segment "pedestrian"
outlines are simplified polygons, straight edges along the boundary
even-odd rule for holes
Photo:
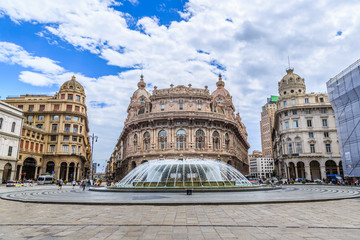
[[[73,189],[75,188],[76,182],[75,180],[72,181]]]
[[[83,189],[84,192],[86,185],[86,181],[84,180],[81,181],[81,186]]]
[[[59,179],[58,186],[58,190],[62,190],[62,188],[63,180],[61,179]]]
[[[87,183],[87,187],[90,187],[91,183],[90,179],[88,179]]]

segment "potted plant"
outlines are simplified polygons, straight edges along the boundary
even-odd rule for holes
[[[295,182],[292,178],[290,181],[291,184],[294,184]]]
[[[306,180],[304,178],[301,182],[303,183],[301,184],[305,184],[306,182]]]

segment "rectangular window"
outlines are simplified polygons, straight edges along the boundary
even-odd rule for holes
[[[40,152],[43,152],[43,144],[40,144]]]
[[[75,111],[79,112],[80,111],[80,107],[79,106],[75,106]]]
[[[55,145],[50,145],[49,150],[49,152],[55,152]]]
[[[73,100],[73,94],[68,94],[68,100]]]
[[[321,108],[320,111],[320,113],[324,114],[327,113],[327,109],[325,108]]]
[[[40,111],[45,111],[45,105],[40,105],[39,110]]]
[[[72,111],[72,105],[67,105],[66,107],[66,111]]]
[[[63,145],[62,150],[62,152],[67,153],[69,149],[69,146],[67,145]]]
[[[296,152],[298,153],[302,153],[302,147],[301,142],[296,142]]]
[[[55,135],[51,135],[50,137],[50,141],[56,141],[56,137],[58,136]]]
[[[285,111],[284,116],[288,116],[288,112],[286,112]]]
[[[294,120],[293,122],[294,126],[294,128],[298,128],[299,127],[298,120]]]
[[[31,111],[35,110],[34,109],[34,105],[29,105],[29,106],[28,110]]]
[[[70,137],[68,135],[64,135],[63,137],[63,141],[69,141]]]
[[[311,114],[311,110],[310,109],[306,109],[305,113],[307,114]]]
[[[65,130],[63,131],[70,132],[70,129],[71,125],[69,124],[65,124],[64,129]]]
[[[288,143],[288,153],[291,154],[293,153],[293,150],[291,142],[289,145]]]
[[[305,98],[305,103],[309,103],[309,99],[307,98]]]
[[[38,151],[39,144],[37,142],[35,145],[35,151]]]
[[[312,127],[312,120],[307,120],[307,125],[308,127]]]
[[[284,108],[285,107],[287,106],[287,102],[285,101],[283,101]]]
[[[18,108],[22,110],[23,110],[23,105],[18,105]]]
[[[44,116],[40,115],[38,116],[38,120],[43,121],[44,120]]]
[[[24,142],[23,138],[22,140],[21,138],[20,144],[20,148],[23,148]]]
[[[179,105],[179,109],[182,110],[183,110],[183,104],[181,102]]]
[[[326,144],[326,152],[329,153],[331,152],[331,144]]]
[[[65,94],[61,94],[61,99],[65,99]]]
[[[161,111],[164,111],[164,104],[161,104]]]
[[[198,106],[198,110],[201,110],[201,104],[199,102]]]
[[[293,115],[297,115],[297,110],[293,110],[292,113]]]
[[[286,129],[289,129],[289,122],[285,122],[285,125]]]
[[[324,132],[324,137],[327,138],[329,137],[329,132]]]
[[[33,116],[27,116],[27,120],[30,121],[34,120],[33,119]]]
[[[72,145],[71,148],[71,154],[76,154],[76,145]]]
[[[34,148],[34,142],[31,142],[30,145],[30,150],[33,150]]]
[[[293,106],[294,104],[295,106],[296,101],[295,103],[295,99],[292,99],[291,101]]]
[[[309,138],[314,138],[313,132],[309,132]]]
[[[71,116],[66,115],[65,118],[65,120],[71,120]]]
[[[78,146],[78,151],[79,155],[81,152],[81,148],[82,147]]]
[[[320,98],[320,102],[323,103],[324,102],[324,98]]]
[[[57,115],[53,115],[53,118],[52,119],[57,121],[58,119],[59,121],[59,116]]]
[[[57,129],[58,125],[56,124],[52,124],[52,131],[57,131]]]
[[[25,149],[28,149],[29,147],[29,141],[26,141],[25,144]]]
[[[13,147],[11,146],[9,146],[8,151],[8,156],[12,156],[12,151]]]
[[[78,95],[76,95],[76,101],[80,101],[80,96]]]
[[[322,125],[325,127],[327,127],[328,126],[327,119],[323,119],[322,121]]]
[[[80,130],[79,133],[82,133],[82,126],[80,126]]]
[[[74,124],[73,127],[73,133],[78,133],[78,125]]]
[[[56,111],[60,109],[60,105],[54,105],[54,110]]]
[[[311,153],[315,153],[315,144],[310,144],[310,149]]]
[[[43,128],[43,124],[36,124],[36,127],[42,129]]]
[[[77,142],[77,137],[72,137],[72,141],[75,142]]]

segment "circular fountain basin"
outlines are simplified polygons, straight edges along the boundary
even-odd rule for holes
[[[236,169],[230,165],[218,160],[204,159],[187,159],[183,160],[168,159],[164,160],[153,160],[144,163],[134,169],[123,178],[116,186],[106,188],[110,190],[137,191],[175,191],[187,189],[192,189],[195,191],[213,190],[217,191],[228,190],[248,189],[256,187]]]

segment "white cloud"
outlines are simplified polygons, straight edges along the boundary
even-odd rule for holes
[[[24,0],[0,1],[0,11],[18,23],[25,21],[44,24],[48,35],[54,35],[80,49],[89,51],[106,60],[108,64],[122,67],[135,68],[115,76],[106,76],[95,79],[89,79],[80,75],[79,78],[87,89],[88,100],[105,103],[110,107],[100,108],[89,108],[90,121],[94,131],[108,133],[115,139],[112,128],[120,129],[126,116],[126,110],[131,93],[135,90],[140,73],[138,67],[143,66],[146,81],[161,88],[166,87],[171,83],[186,85],[191,82],[194,87],[202,87],[208,84],[210,89],[215,89],[216,76],[220,71],[224,74],[227,87],[233,96],[234,105],[239,107],[240,114],[248,128],[250,144],[255,148],[260,149],[258,122],[260,118],[260,108],[266,101],[266,97],[272,94],[277,94],[277,83],[285,73],[288,55],[296,73],[305,78],[308,91],[325,92],[325,82],[359,57],[358,42],[360,35],[360,3],[354,0],[350,1],[290,1],[284,0],[266,1],[262,0],[248,1],[231,0],[223,1],[190,0],[186,5],[185,11],[178,13],[185,19],[179,22],[173,22],[166,27],[159,24],[161,16],[141,18],[136,24],[137,30],[129,29],[127,22],[132,16],[112,9],[115,1],[86,0],[82,1],[65,0],[61,1],[32,0],[31,4]],[[37,83],[45,83],[64,75],[54,62],[33,57],[24,62],[12,57],[14,63],[30,67],[44,73],[44,79]],[[33,77],[30,73],[23,71],[21,80],[34,84],[29,79]],[[0,52],[0,61],[4,61],[10,57]],[[226,70],[219,69],[214,62],[223,66]],[[106,118],[94,117],[106,114]],[[338,31],[342,32],[342,36],[336,36]],[[138,1],[130,0],[135,6]],[[44,60],[47,64],[37,64]]]

